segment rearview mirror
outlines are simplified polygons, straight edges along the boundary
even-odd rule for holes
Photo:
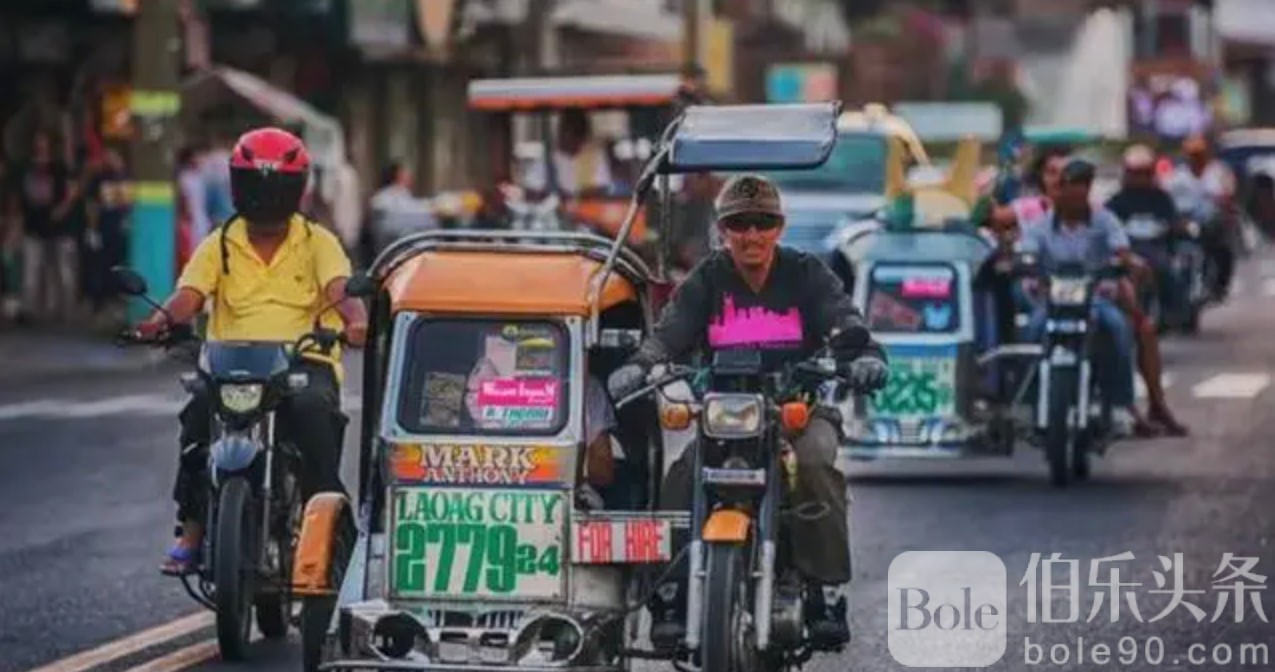
[[[127,295],[138,297],[145,296],[148,292],[148,287],[146,281],[136,272],[128,268],[120,266],[115,266],[111,270],[121,292]]]
[[[369,276],[364,273],[356,273],[347,280],[345,287],[345,293],[347,297],[354,298],[366,298],[370,297],[375,293],[376,285]]]

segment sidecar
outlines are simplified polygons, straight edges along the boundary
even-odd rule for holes
[[[637,647],[641,609],[670,562],[674,531],[689,528],[689,513],[657,511],[666,430],[684,433],[691,422],[684,405],[649,399],[620,408],[612,435],[620,486],[600,497],[588,496],[581,484],[591,405],[607,394],[597,386],[630,357],[650,328],[668,283],[626,245],[644,199],[658,178],[667,194],[669,173],[751,166],[763,169],[817,166],[831,149],[837,105],[691,107],[665,134],[666,141],[646,167],[624,222],[614,239],[578,232],[433,231],[410,235],[388,246],[365,274],[351,279],[348,292],[369,302],[370,328],[365,355],[357,501],[332,493],[308,501],[294,563],[293,592],[302,596],[303,651],[307,670],[366,670],[619,672],[637,658],[671,657]]]
[[[847,440],[841,458],[852,460],[887,458],[956,458],[975,455],[1008,455],[1013,451],[1015,433],[1013,403],[1022,393],[1001,401],[989,391],[999,386],[996,377],[1008,373],[999,365],[1039,355],[1039,346],[1008,344],[987,348],[990,310],[990,298],[974,288],[975,276],[993,251],[989,242],[964,223],[951,222],[936,228],[889,227],[861,232],[843,243],[842,252],[855,268],[853,296],[875,338],[887,349],[891,379],[884,390],[870,397],[843,402],[842,412]]]

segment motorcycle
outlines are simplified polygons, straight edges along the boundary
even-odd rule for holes
[[[245,659],[254,608],[258,628],[266,638],[282,639],[293,621],[292,565],[302,520],[301,453],[277,428],[275,413],[289,395],[308,386],[308,374],[292,372],[292,367],[305,352],[329,353],[341,339],[337,331],[320,328],[316,322],[315,329],[291,344],[268,342],[202,342],[189,327],[175,326],[165,336],[155,340],[127,330],[115,338],[119,346],[140,345],[170,349],[185,345],[200,345],[199,366],[181,377],[182,387],[192,395],[212,391],[212,434],[206,457],[210,489],[201,559],[193,571],[180,577],[189,596],[216,614],[216,633],[222,659]],[[113,271],[124,293],[141,299],[160,311],[165,309],[147,296],[146,281],[129,269],[117,268]]]
[[[814,357],[774,373],[763,373],[760,350],[717,350],[707,370],[672,365],[658,380],[616,402],[617,409],[671,383],[708,377],[708,392],[679,410],[700,419],[700,435],[692,456],[694,490],[691,511],[685,647],[701,670],[728,672],[801,668],[818,650],[804,632],[806,595],[786,553],[784,516],[827,514],[782,510],[783,502],[795,486],[795,459],[785,435],[802,431],[809,421],[811,408],[828,384],[844,389],[847,380],[832,355],[834,342],[839,348],[860,349],[868,343],[868,332],[860,327],[832,335]]]
[[[1209,283],[1216,271],[1213,264],[1203,252],[1200,242],[1201,228],[1198,222],[1188,221],[1179,225],[1171,225],[1148,215],[1135,215],[1126,222],[1126,229],[1133,251],[1148,260],[1160,260],[1152,266],[1158,271],[1155,283],[1151,286],[1141,286],[1138,299],[1140,306],[1161,330],[1180,329],[1187,333],[1198,332],[1202,312],[1209,302]]]
[[[1035,419],[1036,439],[1044,449],[1053,485],[1063,487],[1073,480],[1086,480],[1090,474],[1090,454],[1103,452],[1112,435],[1112,406],[1102,396],[1094,378],[1091,357],[1097,347],[1111,347],[1096,341],[1091,309],[1099,282],[1123,276],[1123,267],[1109,266],[1098,272],[1089,272],[1078,266],[1065,266],[1046,274],[1037,267],[1034,258],[1021,261],[1021,273],[1045,280],[1045,325],[1042,337],[1042,355],[1037,364],[1037,399]]]

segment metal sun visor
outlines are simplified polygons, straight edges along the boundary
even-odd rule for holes
[[[836,121],[841,106],[839,101],[825,103],[777,105],[693,106],[688,108],[669,144],[667,157],[660,169],[666,173],[685,173],[715,171],[755,171],[814,169],[826,161],[836,141]]]

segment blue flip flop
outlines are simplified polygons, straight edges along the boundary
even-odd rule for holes
[[[163,574],[171,576],[182,576],[194,572],[199,556],[199,548],[184,547],[176,543],[169,551],[167,559],[160,569]]]

